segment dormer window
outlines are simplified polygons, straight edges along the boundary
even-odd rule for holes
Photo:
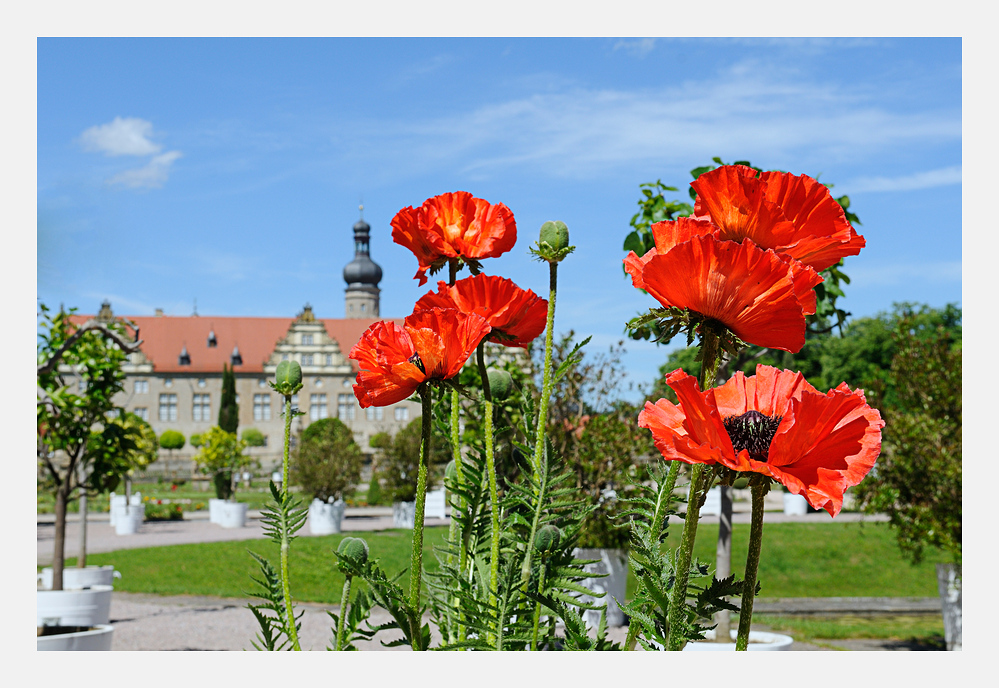
[[[207,347],[212,348],[217,347],[218,344],[216,336],[213,329],[209,333],[207,340]]]
[[[182,350],[178,358],[178,364],[182,366],[191,365],[191,359],[189,355],[185,345]]]
[[[235,345],[231,355],[231,365],[242,365],[243,361],[237,345]]]

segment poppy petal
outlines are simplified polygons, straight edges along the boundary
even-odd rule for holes
[[[797,353],[804,344],[805,314],[799,301],[789,265],[771,251],[763,251],[748,240],[738,243],[699,236],[675,247],[666,254],[652,256],[641,272],[644,288],[664,306],[686,308],[721,322],[744,341],[761,346]]]
[[[756,177],[756,170],[740,165],[729,165],[717,168],[698,177],[691,185],[697,194],[694,213],[697,218],[709,217],[711,222],[719,228],[718,238],[725,240],[740,241],[749,238],[760,247],[773,248],[786,244],[793,239],[795,227],[786,217],[779,206],[767,199],[767,188],[765,183]]]

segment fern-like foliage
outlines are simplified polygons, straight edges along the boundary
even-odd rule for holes
[[[264,533],[280,546],[285,535],[289,544],[306,521],[308,513],[299,499],[288,492],[283,495],[272,480],[269,485],[274,503],[269,503],[262,509],[261,517]]]
[[[264,601],[259,604],[251,604],[247,605],[258,622],[260,630],[252,644],[255,649],[270,651],[291,650],[291,644],[287,624],[288,624],[280,575],[266,559],[251,551],[249,553],[261,568],[262,580],[251,576],[251,580],[259,586],[260,590],[246,594]],[[301,628],[297,620],[301,617],[301,612],[296,619],[297,628]]]
[[[369,619],[374,600],[373,596],[367,591],[359,589],[350,604],[345,621],[343,632],[345,637],[343,643],[342,650],[355,650],[359,649],[352,643],[363,640],[367,641],[372,639],[375,634],[374,630],[361,628],[361,623]],[[339,615],[330,611],[326,611],[332,620],[332,629],[335,640],[336,629],[339,624]],[[327,650],[333,650],[334,647],[327,646]],[[341,609],[339,613],[343,614],[345,610]]]

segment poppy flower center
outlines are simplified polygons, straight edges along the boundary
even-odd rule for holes
[[[414,353],[407,361],[415,365],[416,365],[423,374],[426,375],[426,370],[421,358],[418,353]]]
[[[781,416],[772,418],[757,411],[753,410],[739,416],[732,416],[722,420],[736,453],[744,449],[749,453],[751,460],[766,462],[768,457],[770,445],[781,421]]]

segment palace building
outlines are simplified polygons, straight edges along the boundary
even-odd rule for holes
[[[158,436],[168,429],[180,431],[188,441],[184,448],[172,453],[161,449],[159,461],[149,467],[151,472],[168,471],[183,475],[193,468],[191,458],[196,451],[189,439],[217,424],[221,391],[223,365],[231,365],[235,373],[240,435],[250,427],[258,429],[266,439],[265,446],[247,450],[266,472],[281,462],[284,429],[283,398],[268,386],[281,360],[296,360],[302,365],[303,387],[291,403],[305,414],[293,420],[292,437],[313,421],[334,416],[350,427],[361,450],[371,454],[370,436],[383,431],[393,434],[422,413],[419,402],[403,401],[389,407],[361,409],[352,391],[358,367],[346,356],[368,326],[379,319],[379,299],[382,270],[370,257],[369,241],[370,227],[362,218],[353,226],[355,258],[344,267],[345,289],[345,318],[318,318],[308,303],[296,317],[170,316],[157,309],[155,316],[118,316],[135,324],[142,349],[128,358],[125,389],[115,403],[149,422]],[[97,316],[77,315],[73,320],[82,323],[93,317],[107,321],[116,316],[106,300]]]

